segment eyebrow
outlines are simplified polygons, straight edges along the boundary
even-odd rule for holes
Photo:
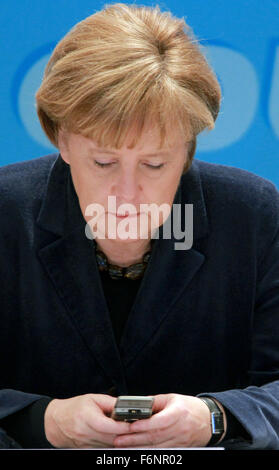
[[[143,154],[139,154],[140,156],[149,157],[154,157],[164,155],[165,157],[168,153],[169,155],[169,151],[165,150],[167,151],[150,152],[152,153]],[[92,151],[94,152],[98,152],[111,155],[117,155],[117,153],[113,151],[109,151],[105,149],[100,149],[93,148]]]

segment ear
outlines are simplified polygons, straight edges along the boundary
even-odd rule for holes
[[[61,128],[60,128],[58,132],[58,147],[62,158],[65,162],[65,163],[69,164],[69,135],[67,131]]]

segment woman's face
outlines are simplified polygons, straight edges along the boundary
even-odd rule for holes
[[[121,230],[135,234],[126,240],[128,242],[136,238],[150,238],[152,231],[162,224],[166,219],[170,211],[187,157],[187,144],[182,136],[177,132],[172,132],[171,137],[166,147],[159,149],[160,139],[159,130],[155,127],[151,127],[144,130],[140,139],[134,148],[129,148],[130,139],[133,135],[131,130],[121,149],[99,147],[93,140],[77,134],[59,132],[59,147],[62,158],[70,165],[73,182],[84,218],[88,223],[92,218],[93,212],[87,207],[97,203],[104,208],[103,214],[94,219],[95,229],[97,219],[99,224],[97,239],[102,230],[107,238],[123,238]],[[151,212],[147,214],[145,205],[153,204],[155,211],[163,204],[168,204],[169,212],[158,211],[160,219]],[[108,216],[116,226],[116,232],[109,233]],[[112,199],[115,201],[116,214],[113,215]],[[132,204],[134,208],[131,212],[128,206],[122,204]],[[122,217],[117,215],[117,211],[122,213]],[[107,199],[109,195],[115,198]],[[127,217],[127,208],[130,213]]]

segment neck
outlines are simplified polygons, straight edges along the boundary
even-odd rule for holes
[[[151,249],[151,245],[150,240],[141,240],[123,241],[104,239],[95,239],[97,246],[107,257],[110,264],[116,265],[122,267],[126,267],[136,263],[142,262],[142,259],[145,253]]]

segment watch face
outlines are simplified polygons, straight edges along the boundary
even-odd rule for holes
[[[225,431],[224,430],[223,416],[221,412],[215,412],[211,413],[211,418],[212,430],[213,434],[221,434]]]

